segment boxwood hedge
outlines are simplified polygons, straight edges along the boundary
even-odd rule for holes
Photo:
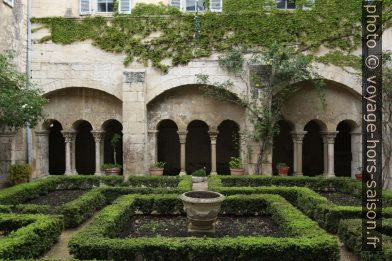
[[[40,256],[54,244],[58,238],[63,228],[63,222],[61,217],[38,214],[39,215],[29,214],[0,214],[0,230],[10,232],[4,237],[0,238],[0,259],[11,260],[31,258],[35,258]]]
[[[267,237],[242,237],[202,238],[188,237],[182,238],[174,237],[130,238],[126,239],[116,238],[124,226],[128,226],[130,217],[136,213],[177,213],[182,212],[182,204],[176,195],[126,195],[119,198],[111,205],[104,208],[87,228],[72,237],[69,245],[70,251],[77,259],[103,259],[126,260],[255,260],[261,257],[265,260],[338,260],[338,245],[336,237],[329,235],[314,222],[299,211],[283,198],[277,195],[266,194],[262,195],[240,195],[228,196],[222,207],[222,213],[234,215],[241,213],[252,214],[263,213],[271,216],[286,236],[281,238]]]

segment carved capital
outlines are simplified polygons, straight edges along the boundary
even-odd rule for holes
[[[72,141],[72,137],[75,136],[76,136],[76,132],[72,131],[61,131],[61,133],[62,133],[65,140],[65,143],[71,143]]]
[[[177,132],[179,136],[180,143],[182,144],[186,143],[186,139],[188,131],[177,131]]]
[[[322,132],[319,134],[321,134],[323,138],[323,142],[326,143],[330,144],[334,144],[335,142],[336,134],[337,136],[338,132]]]
[[[105,139],[104,138],[104,132],[102,131],[93,131],[91,132],[93,136],[96,143],[101,143],[101,140]]]
[[[295,131],[291,132],[291,133],[293,140],[294,143],[302,143],[306,134],[307,134],[307,131]]]

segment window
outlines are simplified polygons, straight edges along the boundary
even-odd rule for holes
[[[15,6],[14,5],[14,0],[4,0],[2,1],[11,7]]]
[[[296,7],[295,0],[277,0],[277,8],[280,9],[295,9]]]
[[[114,10],[114,0],[97,0],[97,12],[113,12]]]
[[[186,0],[186,11],[189,12],[204,11],[204,0]]]

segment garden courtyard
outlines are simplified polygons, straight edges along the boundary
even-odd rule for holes
[[[383,192],[383,250],[375,254],[361,251],[361,182],[348,178],[260,176],[231,176],[223,175],[209,176],[207,181],[197,182],[191,175],[171,177],[165,176],[132,176],[125,181],[122,176],[54,176],[0,190],[0,259],[22,259],[65,260],[71,259],[93,260],[258,260],[391,260],[392,193],[388,191]],[[187,231],[187,218],[179,194],[194,190],[219,192],[225,196],[215,227],[215,234],[196,236]]]

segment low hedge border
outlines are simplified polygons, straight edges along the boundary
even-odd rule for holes
[[[283,198],[277,195],[240,195],[228,196],[222,207],[222,211],[227,214],[250,213],[267,213],[273,218],[287,236],[282,238],[266,237],[245,237],[203,238],[188,237],[182,238],[157,237],[147,238],[146,237],[126,239],[115,238],[123,226],[128,225],[129,217],[136,213],[158,213],[165,214],[182,212],[182,204],[177,195],[126,195],[119,198],[111,205],[104,208],[87,228],[72,237],[69,244],[70,253],[79,259],[150,260],[255,260],[261,257],[266,260],[338,260],[339,255],[337,238],[328,234],[317,225],[317,223],[308,218]]]
[[[5,229],[12,232],[6,236],[0,239],[0,259],[13,260],[31,258],[37,258],[50,248],[57,240],[63,228],[63,222],[61,217],[57,216],[25,214],[0,214],[0,228]]]
[[[308,216],[319,223],[319,225],[329,232],[336,234],[338,230],[339,221],[342,219],[352,219],[361,218],[362,206],[339,206],[330,201],[308,187],[286,187],[280,186],[258,187],[251,186],[231,187],[225,187],[223,186],[222,177],[215,176],[209,178],[209,190],[220,192],[226,195],[245,194],[258,194],[262,193],[277,194],[282,196]],[[296,177],[259,177],[239,177],[239,184],[244,184],[241,180],[247,180],[251,179],[262,180],[266,179],[271,180],[278,178],[279,182],[274,183],[275,185],[280,184],[287,184],[281,181],[289,180],[289,184],[294,184]],[[324,179],[328,186],[315,186],[322,190],[330,187],[328,184],[341,184],[336,187],[343,188],[345,178],[336,178],[335,183],[331,181],[335,179]],[[387,218],[392,218],[392,207],[383,207],[383,216]],[[233,180],[229,182],[237,182],[237,177],[224,177],[223,179]],[[299,177],[299,180],[304,180],[315,179],[310,177]],[[304,182],[299,182],[299,185],[304,185]],[[321,184],[325,181],[321,181],[316,184]],[[349,185],[352,181],[348,181]],[[355,182],[361,184],[361,183],[354,181]]]
[[[209,178],[209,183],[225,187],[247,187],[270,186],[280,186],[291,187],[295,186],[300,187],[307,187],[317,192],[339,192],[345,194],[353,195],[361,198],[362,190],[362,183],[350,178],[343,177],[327,178],[321,176],[317,177],[293,176],[288,176],[284,177],[278,176],[243,176],[239,177],[229,176],[214,176]],[[383,190],[383,202],[384,206],[392,206],[392,191]]]
[[[159,179],[154,178],[156,184],[155,188],[141,187],[112,187],[108,186],[92,189],[73,201],[69,202],[54,209],[48,205],[25,204],[11,205],[0,205],[0,213],[8,213],[12,212],[19,213],[28,213],[33,214],[37,213],[52,214],[62,214],[64,217],[65,228],[75,227],[82,223],[92,216],[95,212],[108,204],[118,197],[127,194],[137,194],[181,193],[192,190],[192,182],[191,177],[178,177],[174,179],[171,177],[156,177]],[[88,177],[74,178],[76,177],[63,177],[60,184],[53,185],[51,180],[44,180],[50,184],[50,189],[61,186],[62,190],[66,187],[71,188],[86,188],[86,184],[93,185],[98,185],[97,180],[105,180],[105,184],[113,185],[113,182],[107,181],[118,180],[118,177],[98,177],[92,179]],[[132,177],[131,180],[137,179],[140,184],[146,184],[151,181],[150,177]],[[160,188],[159,185],[164,186],[170,182],[177,187]],[[45,190],[46,193],[51,190]],[[58,181],[56,176],[56,183]]]
[[[360,260],[367,261],[365,260],[380,261],[392,260],[392,239],[390,235],[380,234],[377,236],[382,237],[382,251],[373,252],[365,251],[361,251],[362,247],[362,219],[351,219],[349,220],[343,220],[339,225],[338,235],[347,248],[359,257],[360,257]],[[385,229],[389,231],[390,226],[392,223],[392,219],[383,220],[383,234]]]

